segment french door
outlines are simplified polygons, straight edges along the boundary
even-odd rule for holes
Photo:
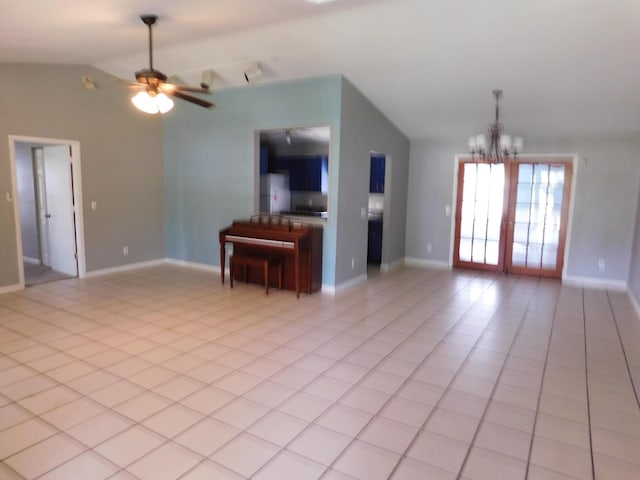
[[[459,165],[453,266],[560,278],[562,271],[569,204],[572,169],[571,160],[546,160],[522,161],[496,164],[471,161],[462,161]]]

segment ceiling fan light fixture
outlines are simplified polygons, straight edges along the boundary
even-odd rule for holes
[[[131,99],[135,107],[141,111],[150,114],[164,113],[168,112],[173,108],[174,104],[173,100],[163,93],[160,93],[153,95],[146,91],[141,91]]]
[[[174,106],[174,101],[163,93],[160,93],[155,96],[155,100],[158,107],[159,112],[163,114],[169,112]]]
[[[192,87],[171,82],[171,81],[180,82],[179,78],[173,78],[167,83],[168,77],[163,73],[155,69],[153,65],[153,43],[152,28],[158,17],[152,13],[139,16],[148,29],[149,49],[149,68],[144,68],[134,73],[137,82],[136,87],[144,89],[132,98],[133,104],[140,110],[148,114],[165,113],[173,109],[174,101],[169,97],[175,97],[206,108],[214,107],[212,103],[187,93],[191,92],[205,94],[211,91],[202,87]]]

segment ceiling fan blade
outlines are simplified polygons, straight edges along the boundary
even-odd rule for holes
[[[210,108],[214,106],[214,104],[191,95],[188,95],[179,91],[178,89],[173,91],[167,91],[166,94],[182,99],[195,104],[206,108]]]
[[[205,94],[209,94],[213,93],[209,90],[201,87],[195,87],[183,85],[179,85],[170,83],[163,83],[160,88],[166,92],[164,93],[170,93],[168,92],[179,90],[177,91],[191,92]]]

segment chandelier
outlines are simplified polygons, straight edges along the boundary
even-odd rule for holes
[[[484,161],[492,163],[502,163],[506,160],[513,159],[522,149],[524,140],[520,137],[512,137],[503,133],[503,126],[499,120],[499,100],[503,94],[502,90],[497,89],[492,91],[496,100],[495,121],[489,127],[489,143],[487,149],[487,138],[485,134],[474,135],[469,138],[468,147],[473,158],[477,157]]]

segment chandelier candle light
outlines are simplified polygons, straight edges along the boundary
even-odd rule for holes
[[[512,137],[503,133],[503,126],[499,120],[499,100],[503,94],[502,90],[497,89],[492,91],[496,101],[496,105],[495,122],[489,126],[489,133],[490,137],[488,149],[486,135],[482,134],[474,135],[469,138],[468,147],[473,159],[477,156],[482,160],[491,163],[501,163],[515,157],[523,149],[523,139],[520,137]]]

